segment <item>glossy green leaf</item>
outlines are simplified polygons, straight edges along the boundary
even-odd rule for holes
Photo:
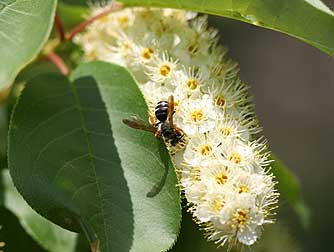
[[[24,83],[29,80],[41,74],[46,73],[54,72],[55,73],[59,73],[59,70],[52,62],[48,61],[34,61],[34,62],[26,66],[18,75],[15,80],[15,83],[21,84],[19,83]]]
[[[47,220],[34,211],[24,200],[17,191],[14,186],[10,177],[8,169],[3,172],[3,178],[5,189],[5,204],[6,208],[16,215],[21,225],[29,235],[45,249],[50,252],[73,252],[76,242],[76,234],[72,232],[66,230],[58,226]]]
[[[134,251],[165,251],[172,245],[178,234],[181,216],[176,176],[164,145],[150,133],[133,130],[122,123],[122,119],[134,114],[147,118],[147,106],[134,80],[124,68],[107,63],[94,62],[79,66],[72,76],[72,82],[59,74],[40,75],[28,81],[14,112],[9,137],[9,166],[16,187],[33,208],[52,221],[68,229],[79,231],[82,227],[91,243],[96,244],[99,239],[101,252]],[[168,173],[165,184],[155,197],[149,199],[146,195],[168,169]]]
[[[306,228],[310,225],[310,210],[303,200],[301,194],[301,187],[298,179],[276,156],[272,155],[271,158],[275,161],[271,164],[272,168],[271,172],[272,171],[278,181],[277,189],[281,195],[280,201],[287,202],[291,205],[293,209],[299,218],[302,225]]]
[[[334,55],[334,13],[319,0],[215,0],[208,1],[204,0],[171,0],[167,1],[161,0],[120,0],[127,6],[146,6],[163,7],[178,8],[222,16],[239,20],[259,26],[282,32],[297,38],[316,47],[332,56]]]
[[[42,48],[48,37],[52,27],[57,0],[0,0],[0,53],[1,57],[0,76],[0,88],[4,87],[12,82],[20,70],[36,56]]]
[[[75,250],[72,252],[91,252],[91,250],[88,242],[87,241],[87,240],[84,235],[79,235],[77,241]]]

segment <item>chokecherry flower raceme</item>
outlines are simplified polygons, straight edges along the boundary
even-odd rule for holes
[[[75,41],[83,47],[86,60],[102,60],[122,65],[128,68],[136,79],[149,107],[150,112],[154,114],[154,108],[159,101],[167,100],[170,95],[174,95],[175,107],[174,123],[186,133],[187,143],[184,149],[171,150],[174,163],[178,173],[180,185],[189,204],[189,209],[195,219],[207,232],[208,239],[222,245],[227,243],[231,246],[237,242],[251,246],[259,237],[264,224],[272,222],[273,210],[276,206],[278,195],[274,187],[276,183],[269,172],[270,162],[264,141],[255,135],[261,132],[254,114],[247,86],[238,78],[238,65],[225,57],[226,49],[218,44],[217,31],[207,27],[207,17],[184,11],[165,9],[130,8],[118,11],[102,18],[90,25],[85,33],[78,35]],[[93,9],[94,14],[102,9]]]

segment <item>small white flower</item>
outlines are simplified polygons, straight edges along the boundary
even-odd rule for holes
[[[237,175],[241,172],[237,169],[234,169],[234,167],[229,167],[227,166],[219,160],[218,161],[214,161],[206,168],[208,169],[203,169],[202,173],[202,177],[205,181],[207,185],[208,189],[207,188],[208,192],[212,192],[225,190],[224,191],[224,193],[229,192],[233,192],[235,180],[235,178],[239,176]]]
[[[210,94],[215,102],[216,105],[222,108],[231,109],[238,109],[240,105],[245,104],[246,104],[248,100],[246,91],[248,90],[248,87],[244,84],[238,79],[232,79],[232,80],[224,78],[221,83],[215,83],[215,86],[211,88],[210,93]]]
[[[188,143],[186,149],[184,153],[184,160],[187,165],[194,166],[210,166],[216,163],[214,161],[218,161],[219,155],[219,148],[221,144],[221,140],[217,134],[211,133],[206,134],[199,134],[191,138]]]
[[[193,98],[199,98],[202,94],[201,90],[204,89],[207,84],[206,82],[207,82],[203,77],[200,69],[189,68],[187,69],[188,70],[184,69],[178,73],[180,74],[175,79],[173,84],[176,86],[175,93],[181,94],[180,95],[182,99],[185,99],[190,97]]]
[[[207,193],[207,185],[203,182],[199,181],[198,183],[193,183],[195,184],[190,185],[184,189],[185,195],[188,201],[193,204],[196,204],[203,201],[203,198],[205,198]]]
[[[157,82],[161,84],[162,85],[166,85],[170,84],[172,79],[175,77],[177,70],[177,61],[175,61],[166,54],[168,53],[163,53],[161,58],[159,57],[154,57],[154,59],[152,59],[151,64],[150,66],[147,66],[147,75],[150,77],[151,81]]]
[[[251,245],[257,240],[261,233],[260,228],[264,221],[264,216],[262,212],[255,204],[255,199],[252,195],[248,194],[236,194],[233,200],[228,201],[225,205],[221,212],[219,220],[214,221],[213,224],[210,228],[213,232],[211,238],[212,240],[220,239],[221,235],[216,235],[223,231],[226,235],[224,240],[232,240],[236,239],[240,242],[246,245]]]
[[[225,116],[219,118],[216,123],[215,129],[218,135],[220,135],[224,142],[230,143],[232,141],[233,143],[234,139],[241,139],[245,141],[249,141],[250,135],[248,129],[240,124],[240,122],[232,118],[227,117],[229,116]]]
[[[266,162],[258,152],[257,153],[258,146],[254,144],[250,143],[245,143],[238,139],[237,139],[232,142],[228,143],[229,144],[224,143],[220,146],[221,148],[221,153],[224,158],[224,162],[228,165],[234,166],[251,172],[257,172],[262,170],[261,166],[261,162],[266,164]]]
[[[200,99],[195,99],[189,98],[184,100],[181,104],[179,113],[175,113],[175,118],[177,125],[183,129],[186,134],[190,136],[195,135],[198,133],[203,133],[207,132],[211,130],[215,127],[215,123],[217,115],[217,113],[212,101],[211,97],[207,95],[203,95]]]
[[[198,220],[205,223],[215,218],[219,218],[221,214],[221,212],[225,205],[227,196],[223,191],[219,192],[214,192],[206,194],[205,198],[199,203],[195,206],[194,214]]]
[[[241,194],[242,193],[249,193],[255,195],[255,196],[260,195],[264,193],[268,187],[268,180],[267,175],[263,174],[251,173],[240,170],[239,174],[238,175],[234,177],[233,186],[233,190],[237,193]]]

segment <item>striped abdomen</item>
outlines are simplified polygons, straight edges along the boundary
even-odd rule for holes
[[[167,101],[160,101],[155,108],[155,115],[157,119],[161,122],[163,122],[167,120],[169,109],[169,105]]]

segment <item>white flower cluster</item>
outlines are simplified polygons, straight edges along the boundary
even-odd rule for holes
[[[86,60],[93,60],[97,59],[116,63],[127,67],[135,77],[142,92],[149,106],[150,112],[154,114],[154,108],[159,101],[167,100],[170,95],[174,95],[175,105],[175,124],[185,132],[188,141],[185,148],[174,151],[172,157],[179,173],[179,181],[189,205],[189,209],[198,223],[205,227],[209,239],[221,245],[228,242],[230,246],[237,242],[247,245],[253,244],[259,237],[263,224],[273,222],[270,218],[277,202],[278,195],[274,188],[275,183],[271,174],[268,173],[269,164],[268,155],[265,151],[266,147],[261,139],[253,140],[260,130],[253,112],[253,106],[249,98],[248,87],[238,79],[238,65],[225,58],[226,49],[219,45],[216,30],[207,27],[207,17],[187,12],[168,9],[161,10],[155,9],[133,8],[118,11],[102,18],[88,27],[87,31],[76,38],[76,42],[83,46]]]

